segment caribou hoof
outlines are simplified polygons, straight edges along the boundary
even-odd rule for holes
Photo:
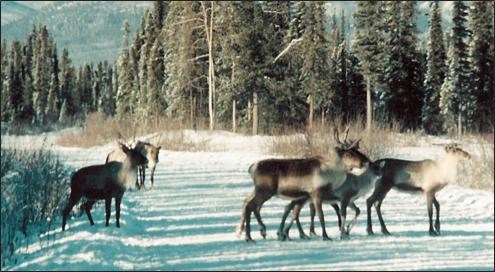
[[[350,240],[349,235],[347,233],[343,233],[342,235],[341,233],[340,239],[343,240]]]
[[[386,228],[382,228],[382,233],[385,235],[391,235],[391,234]]]
[[[374,233],[372,229],[368,228],[367,227],[367,231],[368,235],[374,235]]]
[[[325,241],[332,241],[332,239],[326,235],[324,235],[323,237],[322,235],[322,240]]]
[[[266,240],[266,229],[260,229],[260,233],[264,240],[265,238]]]
[[[285,233],[281,233],[279,230],[277,233],[277,239],[280,241],[284,241],[288,238],[287,237]]]
[[[312,231],[310,231],[310,235],[311,237],[315,237],[318,236],[314,230]]]
[[[439,236],[439,233],[433,230],[430,230],[429,233],[430,236]]]
[[[300,234],[300,239],[307,240],[309,240],[311,238],[305,234]]]
[[[255,244],[256,242],[250,237],[246,237],[246,239],[245,239],[247,243],[251,243]]]

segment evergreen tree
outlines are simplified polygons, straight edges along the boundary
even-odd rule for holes
[[[9,114],[4,118],[8,121],[16,122],[19,121],[22,108],[23,104],[22,95],[22,83],[21,64],[22,60],[21,43],[18,41],[13,41],[10,52],[10,59],[8,69],[8,85],[7,87],[9,104],[8,104],[6,112]]]
[[[147,112],[148,100],[147,101],[148,93],[147,83],[148,81],[148,60],[151,54],[151,49],[156,38],[156,34],[153,17],[152,13],[148,12],[144,15],[146,16],[145,27],[144,43],[141,48],[139,62],[139,75],[138,73],[140,83],[139,88],[139,93],[135,101],[138,104],[137,111],[139,118],[145,118]]]
[[[71,62],[68,51],[65,47],[62,52],[62,55],[60,63],[60,71],[59,75],[60,85],[60,99],[66,104],[65,106],[66,108],[63,114],[61,109],[60,115],[65,114],[64,121],[65,122],[69,121],[69,118],[78,118],[76,115],[80,113],[80,103],[81,99],[80,94],[77,89],[75,85],[76,81],[76,77],[74,67],[72,67]]]
[[[366,101],[365,80],[360,70],[359,64],[359,60],[351,50],[348,55],[347,65],[348,67],[348,76],[347,74],[349,90],[348,111],[349,119],[354,120],[362,120],[366,115],[365,108],[366,110]]]
[[[148,75],[147,82],[147,91],[148,89],[147,98],[146,111],[148,118],[153,117],[158,118],[159,114],[164,110],[164,104],[163,98],[161,94],[161,90],[163,83],[163,52],[161,49],[160,41],[156,39],[151,49],[150,56],[148,59],[147,70],[148,68],[147,75]]]
[[[157,36],[160,33],[163,26],[163,24],[167,15],[170,2],[171,1],[165,1],[156,0],[154,3],[153,17],[155,21],[154,24],[156,28],[157,32]]]
[[[401,24],[400,45],[403,51],[402,61],[402,65],[404,73],[404,77],[399,92],[391,96],[391,103],[396,105],[392,111],[406,128],[410,128],[414,129],[418,127],[420,122],[423,95],[422,84],[422,74],[420,60],[420,52],[417,50],[418,40],[416,36],[415,1],[403,1]]]
[[[445,52],[442,29],[441,28],[441,19],[440,10],[438,5],[438,1],[434,1],[431,5],[429,15],[430,16],[429,23],[427,58],[427,70],[424,85],[424,99],[422,111],[422,119],[423,127],[426,132],[436,134],[442,132],[442,125],[443,121],[440,114],[439,102],[440,96],[440,90],[445,77]]]
[[[51,123],[57,120],[59,116],[59,113],[57,109],[57,99],[58,101],[57,92],[58,87],[57,84],[57,74],[52,73],[51,75],[50,88],[47,101],[47,106],[45,111],[45,115],[48,122]]]
[[[62,105],[60,112],[59,119],[58,118],[59,123],[63,124],[64,125],[68,123],[70,119],[70,114],[68,111],[68,104],[66,99],[64,99]]]
[[[359,61],[362,72],[366,80],[367,114],[366,128],[371,129],[372,116],[371,87],[372,83],[376,85],[378,81],[378,76],[383,73],[384,65],[383,58],[384,60],[383,51],[384,37],[381,29],[383,24],[382,21],[382,3],[378,2],[358,2],[358,10],[353,14],[355,25],[355,32],[353,44],[353,50]]]
[[[207,84],[206,80],[208,72],[207,56],[207,44],[205,37],[203,21],[200,17],[199,13],[201,9],[198,2],[171,2],[168,16],[165,22],[165,31],[163,37],[165,51],[165,63],[164,67],[166,76],[164,89],[166,90],[167,112],[169,116],[185,121],[189,119],[193,119],[192,127],[195,127],[195,123],[196,118],[190,118],[202,114],[207,115]]]
[[[445,78],[441,88],[439,105],[442,116],[443,122],[443,128],[450,133],[453,133],[457,127],[456,124],[456,118],[458,114],[458,99],[455,92],[455,87],[460,85],[458,81],[459,81],[459,77],[455,68],[459,67],[459,55],[454,53],[455,52],[454,45],[451,43],[449,47],[447,55],[448,63],[448,71]]]
[[[302,42],[301,46],[305,49],[303,54],[302,78],[302,87],[308,96],[309,100],[310,108],[308,123],[310,128],[312,124],[313,110],[325,111],[334,94],[330,92],[330,81],[327,79],[330,71],[330,65],[328,62],[328,57],[329,53],[327,45],[327,40],[325,36],[324,23],[324,8],[322,2],[312,2],[307,4],[306,12],[303,17],[304,27],[304,32],[302,36]]]
[[[48,39],[48,32],[46,26],[40,26],[38,35],[36,39],[34,55],[35,60],[35,64],[34,83],[35,92],[33,95],[33,105],[35,113],[35,122],[39,124],[44,124],[45,120],[45,111],[46,107],[49,88],[50,78],[50,51]]]
[[[455,120],[459,117],[463,123],[472,124],[473,112],[473,100],[471,96],[468,92],[468,80],[467,76],[469,72],[467,58],[466,45],[464,40],[468,37],[468,32],[465,26],[466,18],[466,5],[461,1],[455,1],[453,5],[453,21],[452,36],[447,57],[449,63],[447,75],[442,86],[440,104],[441,112],[444,118],[444,128],[450,132],[457,128]]]
[[[4,122],[8,121],[10,109],[8,90],[8,83],[9,67],[8,54],[6,40],[2,40],[0,55],[1,55],[1,78],[0,76],[1,84],[1,121]]]
[[[129,62],[129,52],[128,45],[129,25],[127,19],[123,25],[124,36],[123,41],[123,47],[120,54],[119,58],[117,62],[118,78],[118,84],[116,104],[116,112],[117,118],[121,119],[127,114],[132,113],[132,107],[133,99],[132,101],[133,79],[133,70]]]
[[[268,67],[273,60],[272,53],[267,45],[269,46],[272,32],[270,28],[265,23],[263,11],[259,3],[255,2],[245,2],[240,8],[240,17],[242,22],[250,22],[250,25],[239,30],[239,41],[240,55],[239,66],[236,73],[236,77],[239,81],[239,96],[249,101],[253,107],[252,112],[253,134],[257,134],[259,128],[268,129],[269,124],[266,121],[272,113],[269,109],[271,100],[267,98],[269,94],[269,88],[267,79]]]
[[[47,105],[45,110],[45,114],[49,123],[56,121],[59,115],[59,110],[58,106],[59,102],[58,100],[59,92],[59,82],[58,75],[59,71],[58,64],[58,60],[56,44],[54,43],[51,50],[51,61],[52,67],[50,85],[50,89],[48,94]]]
[[[494,70],[493,66],[495,61],[493,41],[494,34],[493,13],[494,7],[493,2],[485,1],[476,1],[471,3],[469,15],[469,27],[472,33],[472,36],[469,43],[469,63],[471,67],[469,77],[471,81],[469,93],[476,99],[474,118],[477,122],[471,125],[475,128],[486,131],[489,128],[493,128],[494,122],[494,107],[495,103],[494,96]]]

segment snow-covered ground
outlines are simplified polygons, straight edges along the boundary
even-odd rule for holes
[[[195,137],[211,137],[209,143],[222,145],[225,150],[216,152],[181,152],[161,151],[155,179],[155,189],[150,191],[131,191],[124,195],[121,217],[121,229],[116,228],[114,213],[107,229],[104,225],[104,205],[98,205],[92,211],[96,226],[90,226],[86,216],[70,218],[67,231],[61,233],[59,217],[57,228],[44,235],[51,235],[50,242],[41,245],[36,240],[18,250],[18,262],[3,268],[10,270],[251,270],[435,270],[494,270],[494,196],[492,192],[486,192],[450,185],[436,195],[441,205],[442,236],[434,237],[428,235],[428,220],[425,201],[422,196],[390,191],[381,208],[391,236],[384,236],[380,233],[379,223],[373,210],[375,236],[366,235],[366,213],[364,198],[356,202],[362,212],[349,240],[340,240],[335,213],[329,205],[325,206],[327,229],[333,241],[323,241],[318,237],[308,241],[299,239],[295,227],[291,233],[293,241],[279,242],[276,237],[276,231],[287,200],[273,198],[265,203],[261,211],[268,233],[266,241],[259,235],[256,220],[252,220],[254,245],[235,235],[235,228],[240,218],[242,202],[253,188],[247,169],[253,161],[269,157],[261,147],[264,137],[237,136],[227,133],[218,133],[213,137],[209,134]],[[53,147],[70,166],[78,167],[103,163],[107,154],[116,144],[112,143],[103,146],[86,149]],[[308,232],[309,212],[306,206],[301,216],[304,228]],[[407,156],[409,149],[400,149],[399,156]],[[435,148],[431,153],[442,151]]]

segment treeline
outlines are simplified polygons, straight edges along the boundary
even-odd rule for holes
[[[13,41],[9,51],[4,39],[1,48],[1,59],[2,67],[1,71],[2,101],[1,116],[2,124],[8,124],[14,132],[22,126],[45,128],[54,128],[54,124],[70,125],[86,116],[89,112],[100,111],[111,116],[115,110],[113,76],[113,66],[105,62],[94,65],[84,65],[77,68],[73,66],[68,51],[64,48],[59,56],[56,44],[44,25],[39,25],[30,32],[25,42]]]
[[[90,111],[100,111],[110,116],[150,122],[162,115],[178,119],[195,127],[199,121],[208,118],[210,128],[243,126],[252,128],[253,133],[284,127],[311,127],[316,119],[324,122],[336,118],[346,121],[367,116],[369,127],[372,121],[386,123],[397,120],[407,129],[424,129],[427,133],[440,134],[461,128],[475,131],[494,130],[493,107],[494,103],[493,2],[470,2],[469,7],[459,0],[453,3],[452,32],[442,32],[440,10],[437,2],[431,2],[429,14],[429,30],[424,43],[419,40],[415,24],[416,3],[411,1],[388,1],[358,2],[350,41],[346,39],[347,19],[345,13],[326,16],[324,2],[297,2],[293,1],[267,2],[224,2],[202,1],[181,2],[155,1],[153,10],[144,12],[137,34],[129,38],[130,28],[126,21],[123,26],[123,44],[115,68],[108,64],[85,65],[76,70],[64,52],[59,66],[53,49],[37,49],[39,39],[40,48],[54,48],[53,41],[42,42],[42,30],[33,31],[25,44],[13,43],[8,57],[2,44],[2,98],[8,97],[2,105],[2,121],[11,123],[20,120],[42,123],[48,120],[82,119]],[[50,93],[56,93],[56,103],[50,102]],[[32,44],[31,54],[23,48]],[[48,100],[38,99],[43,92]],[[50,68],[38,69],[41,64]]]

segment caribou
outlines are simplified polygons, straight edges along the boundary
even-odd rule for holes
[[[82,168],[75,172],[71,179],[71,190],[68,203],[63,211],[62,231],[66,230],[65,229],[67,218],[71,210],[83,196],[88,200],[80,207],[86,212],[90,225],[94,224],[90,211],[94,203],[98,200],[105,199],[106,221],[107,228],[109,224],[112,197],[115,198],[116,218],[116,226],[120,229],[120,207],[121,201],[126,190],[133,186],[137,171],[137,166],[147,163],[147,159],[141,153],[134,149],[130,149],[123,144],[119,143],[120,147],[126,156],[123,162],[114,161],[101,165],[95,165]]]
[[[429,220],[429,235],[436,236],[440,234],[440,205],[434,195],[457,177],[457,165],[459,161],[471,158],[470,154],[462,149],[456,144],[450,144],[445,146],[446,156],[439,160],[430,160],[414,161],[394,159],[384,159],[377,161],[384,164],[382,179],[377,184],[373,193],[367,200],[367,231],[369,235],[373,234],[371,218],[371,206],[374,205],[381,225],[381,230],[383,234],[390,235],[385,225],[381,212],[381,206],[384,198],[391,188],[395,188],[401,191],[423,193],[426,199],[427,208]],[[436,218],[435,225],[433,228],[432,215],[433,211],[432,204],[436,207]]]
[[[144,188],[145,176],[145,167],[149,168],[151,172],[150,178],[151,180],[151,190],[154,186],[154,174],[156,166],[159,161],[159,153],[161,146],[157,147],[150,143],[146,142],[137,141],[135,145],[134,150],[140,152],[143,156],[147,158],[147,163],[143,164],[138,167],[139,171],[139,175],[136,181],[136,187],[139,189]],[[106,160],[106,163],[113,161],[123,161],[126,156],[120,147],[108,153]]]
[[[340,187],[328,192],[322,196],[323,200],[331,203],[337,214],[339,228],[341,232],[341,239],[347,238],[360,213],[360,209],[354,204],[355,200],[368,194],[374,188],[376,181],[380,179],[382,175],[383,162],[378,163],[370,162],[368,168],[362,175],[358,176],[348,173],[345,181]],[[301,210],[307,199],[293,201],[286,207],[279,229],[279,240],[284,240],[289,239],[289,231],[292,224],[295,220],[299,233],[301,239],[310,239],[303,230],[299,220],[299,215]],[[315,210],[314,205],[310,202],[310,215],[311,219],[310,230],[310,235],[316,235],[314,228],[314,222]],[[349,225],[345,229],[347,210],[348,206],[354,210],[355,216]],[[284,230],[284,224],[287,217],[292,209],[292,219]],[[340,211],[337,204],[340,204]]]
[[[259,161],[254,163],[249,167],[248,171],[254,183],[254,190],[248,195],[244,201],[241,218],[237,231],[240,235],[245,228],[245,237],[248,242],[252,242],[250,221],[251,213],[254,213],[260,227],[260,232],[263,238],[266,238],[266,228],[261,219],[260,212],[263,203],[275,195],[295,200],[307,199],[311,198],[320,222],[322,230],[322,236],[323,240],[331,240],[326,233],[322,204],[323,196],[334,188],[338,188],[345,182],[347,172],[354,173],[358,175],[362,174],[367,169],[369,162],[368,158],[356,149],[359,139],[349,146],[338,145],[334,150],[336,154],[336,158],[332,160],[319,156],[301,159],[268,159]]]

